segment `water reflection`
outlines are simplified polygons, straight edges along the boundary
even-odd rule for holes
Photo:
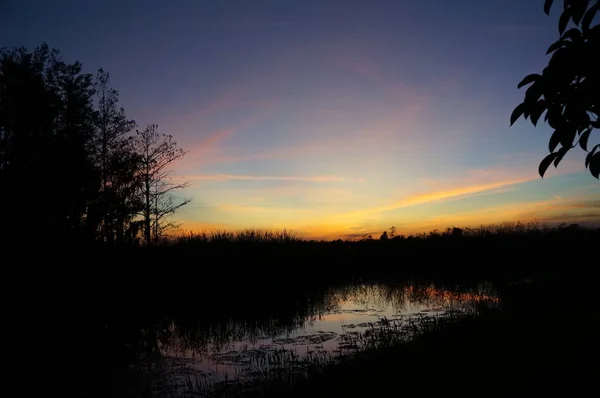
[[[430,285],[372,283],[352,285],[330,289],[315,298],[308,299],[307,306],[309,310],[286,325],[280,323],[275,313],[267,322],[234,321],[198,328],[192,331],[181,329],[174,320],[156,335],[159,359],[150,365],[155,381],[160,381],[160,388],[176,391],[180,388],[198,390],[206,389],[229,380],[247,381],[270,372],[281,371],[286,368],[313,365],[381,343],[384,335],[374,334],[375,326],[387,329],[386,338],[406,339],[421,325],[431,319],[475,310],[483,303],[497,303],[497,298],[491,286],[483,285],[468,289],[450,290]]]

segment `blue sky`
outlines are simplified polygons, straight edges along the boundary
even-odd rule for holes
[[[599,184],[583,167],[583,150],[572,150],[557,170],[552,169],[542,181],[537,174],[537,164],[546,154],[550,127],[521,121],[509,128],[509,115],[525,94],[515,86],[525,75],[541,71],[547,62],[546,47],[557,39],[558,4],[549,17],[543,13],[543,0],[474,1],[381,1],[377,0],[301,1],[220,0],[186,1],[4,0],[0,2],[0,46],[25,46],[31,49],[43,41],[60,50],[66,61],[80,60],[89,73],[101,67],[108,71],[127,113],[141,126],[157,122],[161,131],[172,134],[189,154],[174,167],[174,174],[193,183],[183,194],[194,200],[177,215],[185,229],[289,228],[306,236],[333,237],[379,232],[395,224],[404,233],[451,226],[516,221],[599,223],[600,217]]]

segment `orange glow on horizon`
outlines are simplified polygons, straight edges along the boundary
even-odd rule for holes
[[[202,184],[216,184],[227,182],[244,181],[244,190],[237,188],[213,199],[214,205],[203,212],[211,217],[211,222],[190,219],[193,214],[179,218],[184,230],[193,232],[220,231],[234,232],[249,229],[275,232],[285,230],[305,239],[328,240],[354,240],[369,234],[376,239],[393,225],[397,228],[397,233],[406,236],[454,227],[468,228],[517,222],[546,224],[579,223],[590,225],[600,224],[600,203],[596,198],[596,185],[585,186],[579,195],[556,196],[540,195],[538,200],[528,199],[529,186],[539,180],[539,175],[518,169],[513,170],[499,169],[473,170],[454,180],[431,179],[419,180],[417,186],[402,188],[415,193],[396,200],[380,200],[369,192],[373,177],[366,178],[328,174],[308,176],[304,175],[198,174],[190,178]],[[473,207],[462,200],[489,194],[491,200],[478,200],[479,204]],[[579,165],[568,161],[559,174],[571,173]],[[507,204],[497,198],[505,195],[511,199]],[[301,199],[302,205],[292,205],[296,199]],[[393,191],[386,196],[401,196]],[[442,208],[437,206],[452,201]],[[201,220],[205,215],[197,215]]]

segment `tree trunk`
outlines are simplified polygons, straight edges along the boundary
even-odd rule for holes
[[[146,165],[146,174],[144,179],[145,185],[145,212],[144,216],[145,230],[144,229],[146,243],[147,245],[151,244],[151,213],[150,190],[150,174],[149,167],[150,166]]]

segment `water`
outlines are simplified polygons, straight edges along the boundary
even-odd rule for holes
[[[151,362],[146,361],[146,372],[152,375],[154,388],[175,393],[181,390],[207,390],[231,381],[246,383],[266,375],[302,371],[309,366],[323,364],[357,351],[377,345],[382,336],[375,333],[383,327],[393,331],[394,338],[407,339],[422,325],[431,319],[474,311],[481,302],[496,303],[497,299],[491,287],[484,285],[458,291],[445,290],[431,285],[419,286],[403,284],[357,284],[328,290],[316,300],[307,304],[309,312],[285,325],[278,321],[276,313],[269,321],[260,323],[241,320],[231,320],[223,324],[206,326],[193,331],[181,329],[175,320],[157,334],[158,358],[154,356]]]

